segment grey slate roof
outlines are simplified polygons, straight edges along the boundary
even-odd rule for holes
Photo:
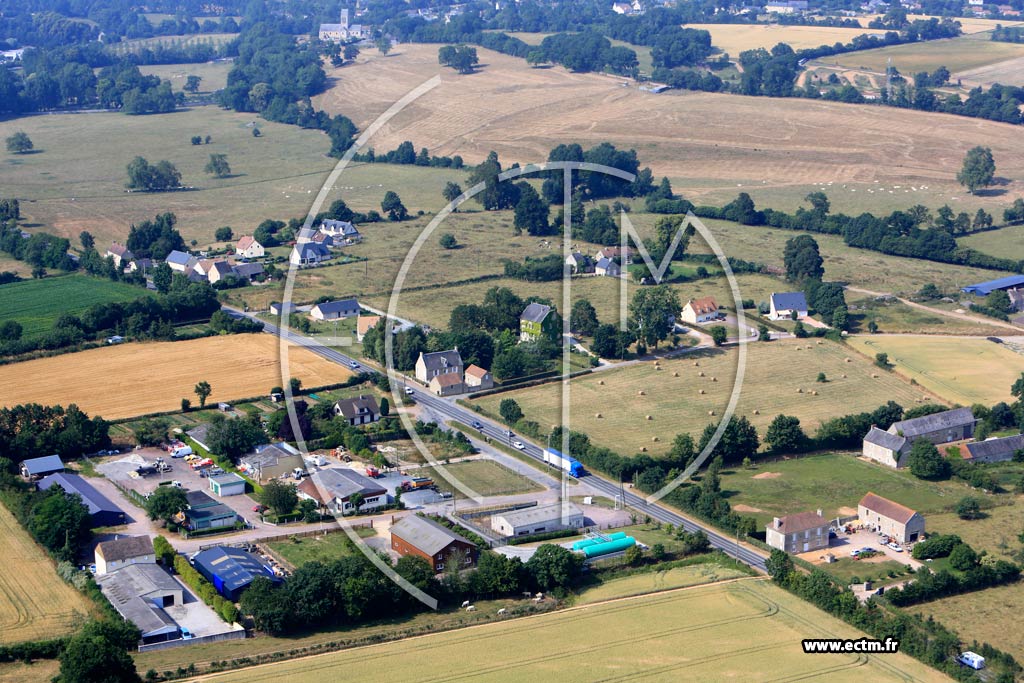
[[[293,247],[301,259],[307,259],[317,257],[322,258],[329,255],[330,251],[324,246],[320,244],[312,242],[298,244]]]
[[[528,305],[519,318],[526,321],[539,323],[543,322],[551,310],[551,307],[540,303],[533,302]]]
[[[902,421],[894,423],[890,428],[890,433],[900,433],[908,439],[912,439],[920,435],[952,428],[960,427],[968,424],[972,424],[976,421],[970,408],[959,408],[951,410]]]
[[[1007,459],[1012,458],[1014,453],[1018,450],[1024,449],[1024,433],[1012,436],[987,440],[979,442],[968,443],[966,446],[972,458],[993,459]]]
[[[121,561],[132,558],[155,554],[152,540],[147,536],[127,536],[98,543],[97,552],[107,561]]]
[[[463,363],[460,353],[456,350],[427,353],[423,353],[422,356],[424,364],[428,372],[433,371],[440,371],[450,367],[462,367]]]
[[[324,314],[354,312],[353,314],[357,314],[359,310],[359,305],[356,297],[350,297],[344,299],[317,304],[314,308],[319,309]]]
[[[906,442],[906,438],[881,430],[873,425],[864,440],[868,442],[896,452],[900,451],[904,446]]]
[[[380,410],[376,397],[372,396],[361,395],[357,397],[342,399],[335,403],[335,410],[348,419],[352,419],[359,416],[370,414],[379,416]]]
[[[65,473],[56,473],[43,478],[38,485],[41,490],[45,490],[54,485],[60,486],[66,493],[80,495],[90,514],[94,515],[99,512],[108,512],[124,514],[122,510],[93,487],[88,482],[78,475]]]
[[[403,540],[429,555],[435,556],[454,541],[459,541],[473,546],[473,542],[452,531],[431,519],[414,515],[410,515],[405,517],[391,527],[391,533],[398,536]]]
[[[168,264],[173,264],[180,265],[184,267],[188,266],[193,257],[186,253],[176,250],[172,250],[167,256],[165,260]]]
[[[51,455],[26,460],[22,462],[22,466],[28,474],[30,476],[42,473],[48,473],[60,471],[64,469],[64,465],[59,455]]]
[[[197,510],[212,507],[221,504],[204,491],[190,490],[186,492],[186,498],[188,505],[191,510]]]
[[[807,311],[808,307],[805,296],[803,292],[791,292],[789,293],[771,293],[771,300],[776,310],[790,310]]]
[[[330,219],[326,219],[321,223],[320,231],[333,235],[342,235],[346,237],[359,236],[359,232],[351,222]]]
[[[206,443],[210,426],[208,423],[203,423],[184,433],[193,440],[204,447]]]

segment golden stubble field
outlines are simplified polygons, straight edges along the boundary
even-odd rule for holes
[[[54,638],[70,633],[89,616],[89,605],[83,596],[57,576],[51,561],[6,508],[0,503],[0,553],[5,559],[4,569],[0,574],[0,643],[9,644],[25,641]]]
[[[667,452],[675,435],[687,431],[697,439],[705,425],[720,420],[733,389],[738,361],[738,349],[700,351],[656,366],[648,362],[590,374],[571,381],[570,429],[588,434],[594,442],[627,456],[644,450],[656,455]],[[927,393],[891,373],[881,371],[853,350],[831,341],[788,339],[766,343],[748,343],[746,368],[735,415],[746,415],[762,435],[772,419],[779,413],[798,417],[804,430],[811,434],[818,424],[832,417],[871,410],[893,399],[907,409],[923,401]],[[536,420],[545,431],[560,419],[561,385],[554,383],[488,396],[476,402],[497,416],[500,401],[508,397],[517,400],[527,419]],[[819,372],[825,372],[827,382],[815,381]]]
[[[760,48],[770,49],[779,43],[786,43],[796,50],[818,47],[822,45],[832,45],[837,42],[847,43],[860,35],[884,35],[885,30],[848,28],[819,26],[794,26],[754,24],[686,24],[685,28],[706,30],[711,34],[713,46],[729,54],[730,58],[737,59],[742,51]]]
[[[77,405],[87,413],[113,419],[179,409],[181,399],[186,398],[199,405],[192,388],[205,379],[213,389],[208,404],[267,394],[271,388],[283,384],[278,338],[264,333],[209,337],[195,340],[172,342],[134,343],[0,366],[0,405],[9,406],[25,403]],[[317,386],[341,382],[351,375],[347,370],[302,348],[290,347],[289,368],[284,378],[299,377],[305,386]]]
[[[198,677],[197,681],[301,683],[336,679],[341,671],[352,679],[384,674],[389,681],[427,683],[456,680],[492,681],[559,680],[586,683],[593,681],[777,681],[780,671],[786,672],[786,680],[827,680],[839,683],[862,681],[948,681],[946,677],[903,654],[874,657],[859,655],[804,655],[800,640],[809,637],[857,638],[859,632],[763,580],[743,580],[585,606],[540,616],[498,622],[475,627],[237,671]]]
[[[1015,126],[947,115],[799,99],[752,98],[720,94],[679,92],[651,95],[623,85],[623,79],[596,74],[573,74],[560,67],[532,70],[521,60],[479,48],[481,71],[464,77],[437,66],[436,45],[402,45],[385,58],[373,50],[364,51],[357,64],[331,71],[336,86],[314,100],[317,107],[348,115],[363,128],[403,95],[437,74],[443,83],[410,105],[380,130],[371,143],[377,151],[393,149],[405,139],[436,154],[459,154],[473,164],[495,149],[505,164],[545,160],[550,149],[560,143],[577,142],[587,147],[606,141],[636,149],[643,165],[649,165],[657,175],[668,175],[688,197],[718,201],[734,197],[741,187],[756,196],[777,199],[777,207],[795,205],[815,183],[834,183],[827,190],[834,206],[845,210],[961,201],[966,196],[954,180],[966,150],[978,144],[992,147],[1001,178],[1024,180],[1024,159],[1019,155],[1018,130]],[[877,182],[881,186],[920,189],[916,196],[863,196]],[[971,204],[1002,207],[1022,191],[1012,182],[1000,198],[971,198]]]

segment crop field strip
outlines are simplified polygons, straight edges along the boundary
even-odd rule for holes
[[[0,553],[6,560],[4,571],[0,573],[0,643],[9,644],[24,641],[54,638],[69,633],[87,618],[90,608],[84,597],[58,577],[50,560],[2,503],[0,505]]]
[[[376,666],[386,657],[393,667],[392,681],[414,680],[429,683],[472,680],[507,680],[534,675],[574,682],[636,680],[639,675],[648,680],[707,680],[716,674],[701,667],[713,664],[719,676],[724,668],[746,680],[795,680],[847,671],[851,673],[835,680],[861,680],[863,666],[874,668],[874,680],[946,680],[900,654],[898,664],[863,655],[807,657],[799,650],[798,637],[835,636],[827,626],[853,634],[853,630],[830,618],[816,619],[817,611],[761,580],[752,579],[679,590],[655,595],[623,599],[532,617],[261,667],[248,671],[208,676],[198,680],[259,681],[279,680],[283,683],[303,683],[321,679],[329,670],[343,667],[353,675]],[[779,679],[759,666],[757,654],[779,649],[792,673]],[[403,665],[406,659],[423,667],[427,661],[447,662],[447,673],[423,679],[418,668]],[[686,650],[699,654],[688,658],[677,654]],[[697,615],[709,617],[696,624],[691,621]],[[776,628],[762,628],[767,618]],[[483,653],[493,653],[488,659],[478,658]]]

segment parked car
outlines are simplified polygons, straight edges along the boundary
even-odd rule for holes
[[[256,504],[258,505],[253,506],[253,511],[258,513],[262,513],[267,510],[267,507],[261,504]]]
[[[856,557],[860,555],[861,551],[861,549],[853,549],[855,550],[851,550],[850,554],[852,557]]]
[[[903,548],[898,544],[894,542],[888,544],[888,547],[892,549],[897,552],[903,552]]]
[[[185,640],[194,638],[194,636],[191,632],[187,627],[181,627],[181,631],[182,639],[186,639]]]

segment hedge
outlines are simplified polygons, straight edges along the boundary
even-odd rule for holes
[[[214,609],[223,620],[230,624],[236,622],[239,617],[239,611],[235,604],[221,596],[210,582],[205,579],[189,562],[184,556],[177,555],[174,560],[174,569],[185,583],[190,586],[203,601]]]

